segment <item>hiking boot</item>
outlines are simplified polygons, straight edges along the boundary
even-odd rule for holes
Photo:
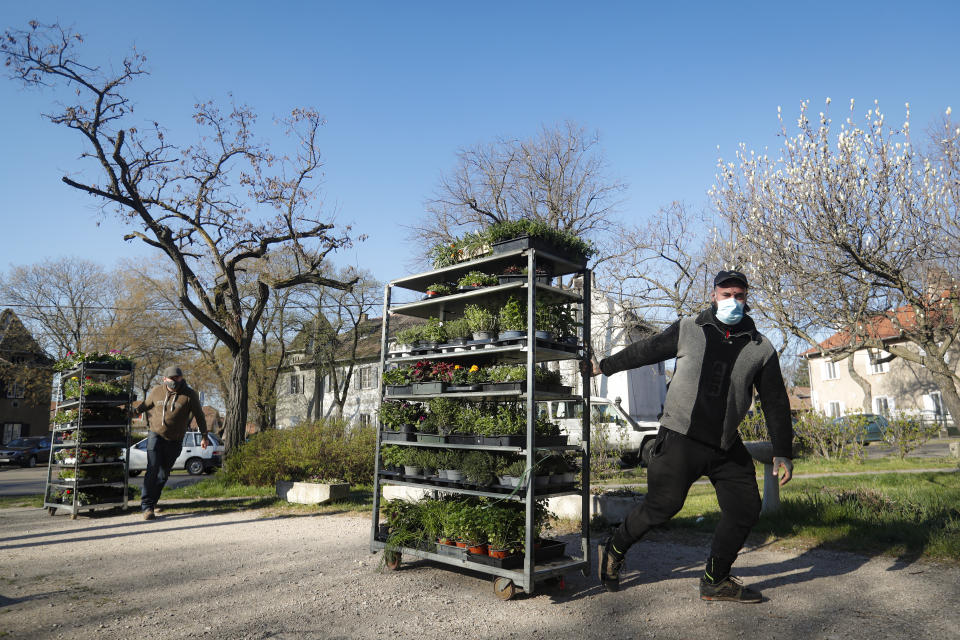
[[[762,601],[761,593],[744,586],[740,580],[732,576],[728,576],[715,585],[704,578],[700,578],[700,599],[708,601],[730,601],[744,603],[758,603]]]
[[[620,572],[624,562],[625,556],[620,555],[615,552],[612,545],[612,536],[609,536],[604,543],[600,545],[599,570],[599,578],[604,587],[610,592],[615,592],[619,590]]]
[[[155,518],[155,513],[153,509],[148,509],[144,511],[143,512],[143,519],[146,520],[154,520]]]

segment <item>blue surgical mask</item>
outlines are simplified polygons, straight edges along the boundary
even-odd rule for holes
[[[738,323],[742,320],[744,313],[744,303],[738,301],[733,298],[728,298],[717,302],[717,309],[716,313],[718,320],[727,325],[734,325]]]

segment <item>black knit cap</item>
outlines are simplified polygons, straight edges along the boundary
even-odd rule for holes
[[[182,371],[179,366],[172,365],[165,368],[162,375],[166,378],[172,378],[176,376],[183,376]]]
[[[749,288],[748,282],[746,277],[742,272],[734,270],[721,270],[716,276],[714,280],[714,287],[720,286],[726,283],[733,282],[741,285],[745,288]]]

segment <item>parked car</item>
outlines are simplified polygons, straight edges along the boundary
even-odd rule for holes
[[[851,414],[853,415],[843,416],[835,419],[836,423],[844,426],[849,427],[854,420],[865,420],[866,430],[863,434],[857,437],[857,441],[866,445],[875,442],[885,442],[885,435],[889,425],[887,418],[882,415],[876,414]]]
[[[659,422],[638,421],[629,415],[619,403],[602,397],[592,397],[591,402],[591,424],[592,428],[591,441],[595,442],[601,432],[606,431],[608,439],[618,442],[622,432],[624,448],[621,457],[624,464],[639,464],[646,466],[649,461],[649,455],[659,428]],[[577,444],[581,441],[582,425],[582,403],[578,401],[551,401],[538,403],[538,411],[547,415],[550,420],[559,424],[562,433],[569,436],[569,444]]]
[[[222,465],[224,446],[221,440],[215,434],[207,433],[211,444],[206,449],[202,449],[200,432],[194,431],[188,431],[184,436],[181,454],[174,463],[174,469],[184,469],[192,475],[199,475],[203,473],[212,473]],[[147,468],[147,439],[143,439],[131,446],[128,450],[129,463],[128,467],[130,476],[136,476]]]
[[[0,464],[16,464],[26,467],[35,467],[39,463],[46,463],[49,459],[51,448],[51,439],[47,436],[34,436],[17,438],[0,447]]]

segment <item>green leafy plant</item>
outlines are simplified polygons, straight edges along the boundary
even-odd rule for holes
[[[428,342],[435,343],[444,343],[447,339],[447,332],[443,325],[438,318],[431,317],[423,329],[422,339]]]
[[[458,415],[461,409],[460,403],[449,398],[437,397],[431,399],[428,404],[430,414],[436,421],[438,429],[447,434],[457,423]]]
[[[393,445],[383,445],[380,450],[381,462],[386,467],[397,467],[402,466],[404,458],[403,450],[406,448]]]
[[[560,309],[557,305],[553,305],[543,302],[538,301],[535,305],[535,329],[538,331],[555,332],[560,315]]]
[[[497,285],[499,281],[497,276],[488,274],[478,271],[470,271],[461,277],[458,282],[458,287],[464,288],[467,287],[483,287]]]
[[[420,420],[422,413],[422,408],[420,404],[403,401],[397,401],[385,400],[380,404],[379,415],[380,424],[392,430],[397,431],[404,425],[416,425]]]
[[[461,450],[450,449],[448,450],[442,450],[438,452],[437,465],[439,469],[461,469],[463,461],[464,454]]]
[[[497,223],[487,227],[485,234],[490,244],[525,236],[540,238],[573,255],[588,259],[594,254],[595,250],[591,243],[581,239],[572,233],[559,230],[539,220],[520,219]]]
[[[424,325],[414,325],[398,331],[395,333],[395,339],[398,344],[409,345],[413,345],[422,340],[423,340],[423,333]]]
[[[558,337],[576,337],[578,330],[582,323],[577,320],[576,312],[571,304],[557,306],[557,316],[554,330]]]
[[[516,296],[511,296],[504,305],[500,308],[498,316],[498,323],[501,331],[525,331],[527,327],[527,319],[526,304],[521,302]]]
[[[72,376],[63,382],[63,390],[64,398],[68,399],[80,397],[81,393],[85,396],[96,395],[124,395],[128,393],[128,389],[126,385],[117,381],[97,381],[88,375],[82,382],[78,376]]]
[[[515,551],[522,542],[525,531],[525,514],[520,505],[504,504],[499,504],[488,507],[487,512],[488,516],[485,521],[486,527],[485,532],[491,549]]]
[[[488,486],[493,483],[496,477],[497,464],[494,455],[487,451],[470,451],[464,456],[462,469],[465,476],[472,483],[484,486]]]
[[[384,371],[382,378],[383,384],[390,386],[401,386],[409,384],[412,379],[412,367],[406,366],[408,367],[399,367]]]
[[[472,332],[470,325],[465,318],[458,319],[447,321],[444,325],[448,339],[463,338],[468,338],[471,336]]]
[[[436,295],[448,295],[453,293],[453,288],[449,284],[445,283],[435,283],[427,286],[427,291],[428,295],[432,293]]]
[[[78,420],[80,413],[78,409],[71,410],[59,410],[50,420],[55,424],[67,424]]]
[[[427,448],[414,448],[411,458],[414,465],[422,468],[426,474],[426,470],[434,470],[438,468],[438,454],[437,452]]]
[[[491,332],[496,330],[497,324],[497,317],[489,310],[481,306],[474,304],[464,307],[464,319],[466,320],[471,332]]]

